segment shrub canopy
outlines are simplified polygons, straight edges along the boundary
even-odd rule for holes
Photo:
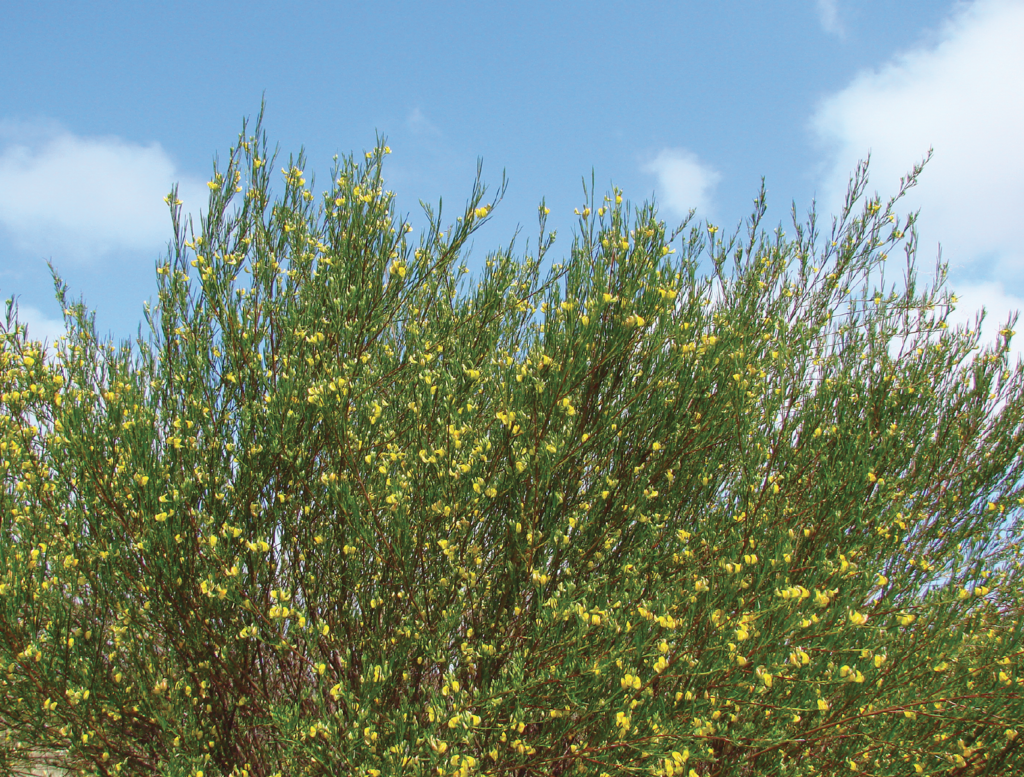
[[[955,299],[937,282],[920,289],[914,270],[913,220],[865,193],[866,165],[857,169],[844,210],[823,235],[812,213],[793,235],[763,229],[764,190],[745,229],[729,239],[689,220],[670,234],[651,204],[633,210],[616,189],[599,201],[589,187],[569,257],[540,277],[548,236],[541,204],[541,240],[517,260],[514,245],[489,255],[478,280],[461,284],[460,252],[494,206],[477,180],[463,215],[444,229],[439,210],[415,245],[382,180],[386,146],[339,162],[322,197],[304,177],[302,154],[283,167],[284,193],[271,196],[277,166],[258,123],[211,178],[208,213],[193,234],[172,191],[173,240],[158,273],[150,337],[119,345],[97,339],[93,319],[56,281],[69,333],[52,348],[30,339],[10,307],[0,352],[0,712],[6,769],[31,753],[98,775],[618,775],[1005,774],[1024,768],[1020,534],[1024,371],[1008,362],[1011,320],[994,346],[979,348],[979,330],[946,326]],[[900,245],[906,247],[906,274],[897,286],[884,280]]]

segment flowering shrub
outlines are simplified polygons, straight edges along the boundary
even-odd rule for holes
[[[209,214],[192,234],[171,192],[174,241],[158,271],[158,306],[147,314],[153,336],[120,346],[98,339],[85,308],[61,295],[69,334],[51,350],[29,339],[11,309],[0,349],[0,726],[8,731],[4,763],[48,748],[82,773],[105,775],[614,775],[1009,774],[1024,767],[1020,533],[1024,373],[1008,364],[1008,327],[994,347],[978,348],[978,333],[945,326],[953,300],[941,283],[920,290],[913,271],[913,221],[865,194],[866,168],[857,169],[845,210],[823,237],[813,217],[791,237],[762,229],[763,191],[744,235],[727,240],[706,224],[668,232],[653,208],[587,193],[569,258],[540,277],[550,234],[522,259],[496,251],[471,285],[460,284],[460,251],[494,206],[478,182],[461,217],[444,229],[438,213],[415,245],[382,182],[385,147],[340,162],[322,198],[304,178],[302,156],[279,168],[257,124],[210,180]],[[905,244],[909,271],[902,288],[882,285],[887,255]],[[284,193],[270,192],[280,169]]]

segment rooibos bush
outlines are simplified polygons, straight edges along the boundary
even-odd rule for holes
[[[919,292],[913,272],[913,221],[865,194],[865,169],[858,169],[843,213],[823,240],[812,218],[791,237],[762,229],[763,191],[745,234],[724,242],[711,225],[668,234],[651,205],[633,212],[616,191],[599,203],[589,191],[569,258],[541,278],[545,226],[534,255],[491,254],[478,282],[460,285],[460,250],[494,205],[477,184],[462,217],[445,231],[438,213],[414,249],[381,176],[386,147],[340,163],[322,199],[304,179],[302,155],[284,168],[284,194],[271,197],[275,164],[258,125],[210,181],[209,214],[191,235],[171,194],[175,238],[159,276],[150,338],[121,346],[99,341],[84,307],[65,299],[68,337],[48,352],[9,315],[1,350],[0,724],[8,731],[7,762],[43,748],[86,773],[108,775],[662,774],[667,775],[1009,773],[1024,766],[1017,729],[1023,718],[1020,549],[1022,370],[1008,365],[1008,328],[993,348],[978,349],[978,332],[945,326],[952,299],[939,282]],[[881,285],[888,252],[906,243],[908,275],[899,288]],[[713,273],[697,275],[706,254]]]

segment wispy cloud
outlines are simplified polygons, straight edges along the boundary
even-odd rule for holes
[[[910,49],[875,71],[861,73],[848,87],[822,101],[811,124],[830,155],[822,173],[821,209],[838,212],[850,173],[859,159],[871,154],[871,183],[884,197],[895,192],[900,178],[934,146],[934,156],[903,206],[904,212],[920,208],[921,261],[924,268],[934,257],[939,243],[951,269],[951,284],[963,301],[962,310],[975,302],[1020,303],[1017,295],[1002,291],[1004,282],[1011,290],[1024,288],[1024,254],[1019,235],[1020,212],[1024,211],[1024,148],[1020,141],[1024,125],[1024,46],[1024,4],[1018,0],[983,0],[959,6],[930,45]]]
[[[654,175],[657,180],[656,193],[661,205],[673,213],[680,216],[687,214],[691,208],[695,208],[703,217],[710,215],[712,202],[711,198],[715,186],[721,178],[720,174],[708,164],[704,163],[693,153],[685,149],[677,148],[665,148],[651,160],[641,166],[643,173]]]
[[[438,137],[442,135],[440,128],[435,124],[423,113],[419,107],[415,107],[408,115],[406,119],[406,128],[415,135],[428,135]]]
[[[163,199],[174,182],[180,182],[179,196],[194,214],[206,203],[208,192],[204,183],[181,173],[160,144],[139,145],[116,137],[80,137],[52,124],[0,123],[0,223],[21,249],[85,263],[116,250],[161,251],[171,236],[170,216]]]
[[[839,18],[838,0],[816,0],[816,8],[820,24],[827,33],[842,37],[845,31]]]

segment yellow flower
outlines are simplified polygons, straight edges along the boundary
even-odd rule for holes
[[[818,699],[817,702],[818,709],[821,711],[826,711],[829,709],[829,705],[827,701],[823,699]]]
[[[865,624],[867,619],[864,615],[856,611],[851,610],[849,614],[849,618],[851,622],[855,625],[860,626]]]
[[[642,683],[639,677],[626,673],[620,681],[620,683],[623,689],[639,689]]]

